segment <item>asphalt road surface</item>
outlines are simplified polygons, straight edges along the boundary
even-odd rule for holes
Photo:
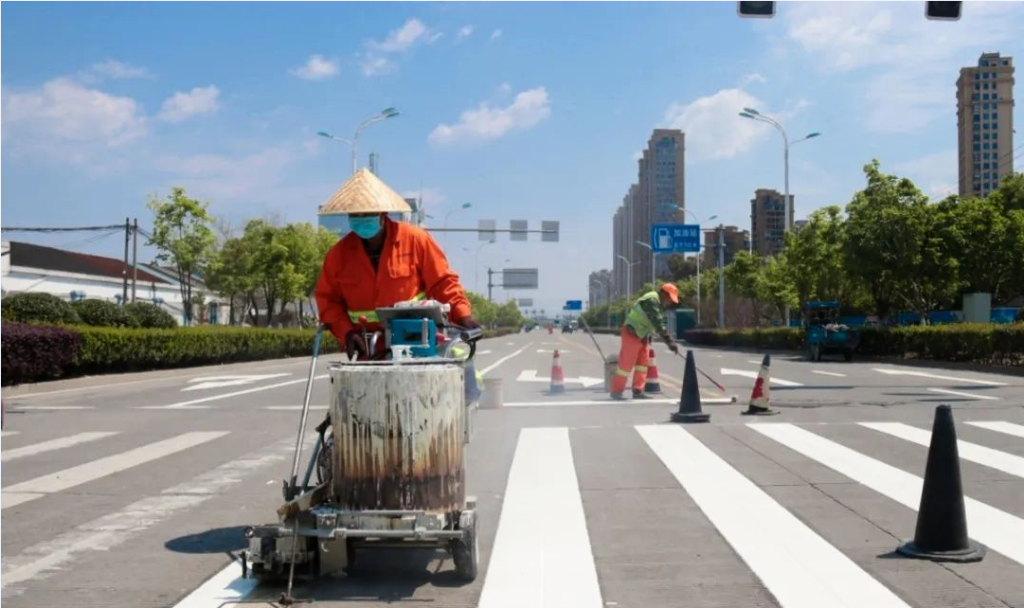
[[[841,360],[811,363],[793,355],[772,356],[771,399],[780,415],[765,419],[741,416],[761,361],[761,354],[694,348],[697,367],[725,384],[725,392],[701,378],[704,410],[713,416],[709,425],[668,424],[680,394],[684,362],[656,346],[664,398],[647,402],[613,403],[601,388],[602,364],[589,337],[535,332],[481,342],[478,364],[488,378],[503,379],[504,408],[476,411],[468,458],[468,494],[477,496],[481,530],[481,574],[473,584],[460,584],[446,554],[419,551],[381,552],[361,558],[358,573],[299,585],[295,594],[320,606],[374,606],[399,602],[444,607],[782,607],[787,608],[1024,607],[1024,378],[993,373]],[[231,599],[275,600],[282,589],[241,579],[235,556],[245,547],[244,526],[273,522],[289,467],[309,359],[290,360],[68,381],[4,392],[5,416],[2,443],[2,601],[7,608],[74,607],[216,607]],[[893,550],[914,532],[934,407],[946,403],[954,408],[970,534],[989,549],[982,563],[954,564],[904,559]],[[310,429],[328,406],[328,356],[320,359]],[[558,348],[567,381],[565,394],[548,395],[551,358]],[[598,337],[606,353],[617,349],[614,337]]]

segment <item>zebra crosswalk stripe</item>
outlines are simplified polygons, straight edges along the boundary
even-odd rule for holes
[[[747,425],[759,433],[860,483],[916,511],[919,507],[923,482],[922,478],[862,454],[789,423],[752,423]],[[1018,563],[1024,564],[1024,520],[969,497],[964,498],[970,536]]]
[[[998,470],[1015,476],[1024,478],[1024,458],[996,450],[963,440],[957,440],[958,453],[960,458]],[[931,444],[931,432],[901,423],[885,423],[861,422],[859,425],[927,447]]]
[[[74,435],[55,439],[15,449],[3,451],[0,455],[0,461],[7,462],[16,459],[56,450],[71,447],[80,444],[98,440],[117,434],[116,432],[85,432]]]
[[[1003,421],[969,421],[965,424],[992,431],[1019,437],[1024,439],[1024,425],[1021,425]]]
[[[683,428],[672,426],[637,426],[638,432],[718,530],[775,597],[782,608],[908,608],[906,603],[806,525]]]

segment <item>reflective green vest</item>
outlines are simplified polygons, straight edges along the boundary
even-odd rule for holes
[[[641,308],[641,303],[647,301],[652,301],[656,306],[660,306],[660,297],[657,291],[651,291],[638,298],[629,312],[626,319],[625,324],[633,329],[639,338],[644,339],[656,333],[656,329],[654,325]]]

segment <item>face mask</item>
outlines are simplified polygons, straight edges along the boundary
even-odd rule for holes
[[[376,236],[381,230],[380,216],[373,216],[369,217],[349,217],[350,228],[360,237],[367,240]]]

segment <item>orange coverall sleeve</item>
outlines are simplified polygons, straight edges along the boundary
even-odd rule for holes
[[[458,324],[471,315],[471,306],[457,275],[450,267],[443,251],[433,239],[429,233],[425,233],[421,242],[423,247],[422,258],[422,277],[427,297],[443,303],[447,303],[451,306],[450,317],[453,323]]]
[[[340,243],[329,251],[324,260],[321,273],[314,291],[321,322],[329,326],[331,332],[344,346],[346,335],[354,326],[348,316],[348,308],[343,296],[336,288],[338,284],[337,275],[340,271]]]

